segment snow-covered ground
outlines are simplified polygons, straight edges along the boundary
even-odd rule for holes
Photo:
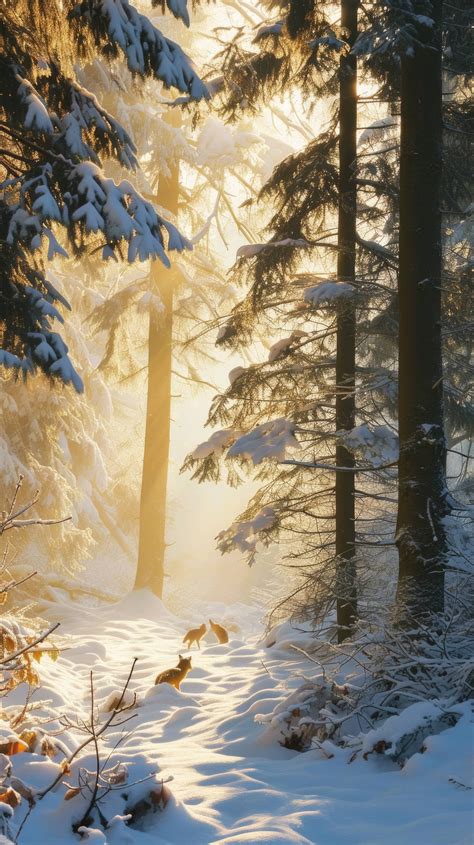
[[[112,751],[111,764],[121,761],[128,766],[129,782],[158,771],[158,779],[172,777],[171,796],[164,810],[145,817],[141,830],[128,828],[118,819],[109,831],[85,834],[85,840],[113,845],[213,845],[229,843],[310,843],[322,845],[464,845],[472,843],[472,789],[468,789],[473,736],[467,706],[457,726],[425,741],[426,753],[414,755],[402,770],[379,754],[349,762],[350,751],[335,748],[332,759],[325,759],[317,749],[302,754],[280,746],[273,731],[255,720],[256,714],[268,714],[306,677],[312,677],[317,668],[280,642],[274,648],[264,648],[258,610],[239,604],[228,607],[213,604],[182,620],[168,612],[159,601],[145,591],[93,612],[49,605],[48,619],[59,619],[68,648],[56,662],[43,658],[39,667],[43,685],[36,698],[45,702],[36,716],[78,715],[86,720],[90,709],[89,674],[92,669],[99,711],[108,697],[123,685],[134,657],[139,658],[129,688],[137,694],[137,706],[127,713],[135,719],[107,734],[101,752],[104,758]],[[65,802],[62,782],[33,808],[20,834],[19,845],[71,845],[80,839],[70,831],[71,817],[80,818],[87,804],[80,794]],[[234,628],[228,645],[218,645],[208,633],[200,648],[192,650],[193,668],[179,691],[168,685],[153,686],[157,672],[176,665],[178,653],[188,654],[181,643],[185,631],[211,616]],[[24,752],[13,757],[14,773],[35,790],[43,788],[55,777],[62,754],[51,759]],[[123,812],[128,785],[110,795],[104,809],[109,817]],[[85,760],[74,762],[64,780],[74,787],[79,766],[93,767],[93,750]],[[69,730],[59,737],[71,751],[80,738]],[[24,800],[12,819],[13,832],[22,819],[28,804]],[[43,726],[53,734],[59,723],[54,721]],[[149,789],[151,780],[128,790]],[[114,753],[113,748],[123,731],[124,739]]]

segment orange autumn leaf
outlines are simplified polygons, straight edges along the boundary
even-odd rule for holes
[[[29,746],[23,740],[19,739],[12,739],[2,743],[0,743],[0,753],[10,756],[27,751]]]
[[[15,637],[11,633],[4,632],[2,636],[3,648],[8,652],[16,651],[17,647],[17,642]]]
[[[26,680],[30,686],[39,686],[40,684],[39,676],[35,669],[30,666],[28,666],[26,674]]]
[[[26,729],[20,732],[20,739],[26,743],[30,752],[33,752],[36,746],[38,740],[38,736],[37,732],[33,730],[28,730]]]

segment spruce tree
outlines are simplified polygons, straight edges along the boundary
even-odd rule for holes
[[[262,536],[268,538],[294,517],[294,534],[307,539],[304,583],[312,590],[318,580],[338,603],[338,633],[342,640],[352,629],[356,613],[355,566],[355,465],[344,434],[355,428],[355,350],[356,298],[362,312],[369,292],[359,284],[360,273],[356,274],[356,255],[360,267],[374,251],[379,270],[387,263],[389,254],[356,234],[357,165],[356,160],[357,120],[356,58],[350,53],[357,37],[357,4],[344,4],[340,23],[330,23],[329,9],[320,4],[280,3],[283,18],[259,29],[254,40],[258,50],[246,48],[239,36],[225,55],[223,83],[227,86],[224,110],[231,115],[241,109],[255,109],[275,93],[284,94],[296,87],[311,106],[334,97],[337,101],[327,131],[278,166],[260,196],[275,203],[276,211],[268,226],[271,237],[265,244],[243,247],[235,271],[250,284],[250,292],[220,331],[219,343],[233,345],[257,336],[264,314],[272,327],[283,319],[298,325],[297,312],[285,314],[285,306],[300,307],[300,329],[275,344],[268,363],[234,376],[231,387],[211,408],[210,423],[229,423],[233,430],[263,423],[268,414],[289,415],[307,457],[296,470],[258,471],[267,484],[242,516],[244,524],[257,518],[258,507],[277,509],[278,515],[271,524],[268,519]],[[198,455],[204,456],[196,477],[215,476],[218,472],[210,443],[190,456],[187,466],[193,466]],[[311,311],[314,320],[324,314],[325,329],[307,324]],[[224,547],[239,533],[238,526],[223,537]],[[372,209],[366,227],[378,216]],[[318,463],[311,474],[311,454]],[[331,441],[336,443],[336,456],[328,446]],[[238,444],[227,454],[238,455]],[[222,450],[217,439],[217,454]]]
[[[132,139],[118,121],[77,81],[73,64],[101,55],[112,61],[123,57],[133,76],[155,78],[197,100],[209,95],[179,46],[165,37],[127,0],[106,4],[99,1],[22,0],[13,4],[2,0],[0,28],[2,43],[0,78],[1,183],[3,191],[0,209],[0,234],[3,256],[0,286],[0,363],[26,373],[37,368],[82,390],[82,384],[69,359],[63,338],[51,329],[52,320],[63,321],[55,303],[68,304],[47,278],[44,266],[56,255],[66,253],[56,236],[62,231],[74,256],[93,249],[106,258],[125,255],[129,261],[157,258],[168,265],[167,249],[186,249],[189,245],[172,224],[164,220],[128,179],[116,183],[100,169],[108,158],[117,160],[121,166],[132,171],[136,166],[135,148]],[[167,7],[177,17],[189,24],[186,5],[169,0]]]
[[[365,53],[368,66],[377,73],[390,55],[393,66],[391,80],[400,101],[401,115],[399,194],[399,231],[398,286],[394,324],[398,334],[398,416],[400,444],[396,541],[399,553],[398,601],[401,614],[416,620],[444,609],[444,578],[450,555],[446,518],[453,501],[446,482],[446,424],[454,437],[457,431],[461,440],[472,432],[472,412],[467,391],[459,388],[459,362],[464,361],[461,378],[464,382],[470,368],[466,356],[466,327],[462,312],[468,262],[463,220],[470,201],[467,175],[461,162],[469,145],[470,113],[466,89],[470,70],[466,5],[446,6],[436,0],[426,3],[414,3],[408,11],[402,3],[383,3],[357,46]]]
[[[444,574],[446,539],[443,519],[446,514],[446,445],[444,429],[441,296],[442,276],[441,203],[442,157],[442,0],[432,0],[429,19],[420,19],[426,3],[413,4],[420,17],[411,46],[401,57],[400,226],[399,283],[399,438],[400,442],[397,541],[399,556],[398,598],[401,605],[407,605],[415,618],[444,609]]]
[[[135,491],[141,506],[135,516],[138,529],[138,558],[135,580],[136,587],[149,586],[157,595],[162,596],[166,551],[166,523],[173,380],[205,385],[205,376],[196,372],[203,355],[203,343],[187,343],[190,336],[200,332],[202,321],[216,315],[216,303],[229,299],[229,288],[221,270],[219,257],[214,254],[212,229],[226,199],[225,181],[232,164],[241,170],[243,179],[248,169],[246,148],[255,145],[255,134],[237,130],[233,132],[214,118],[194,129],[186,115],[176,110],[165,110],[162,87],[149,83],[140,99],[125,72],[114,86],[106,67],[86,68],[85,83],[102,98],[108,95],[109,110],[121,114],[136,139],[147,198],[152,197],[167,219],[176,222],[180,211],[180,224],[193,234],[194,250],[178,255],[168,270],[158,261],[152,262],[148,272],[122,271],[113,291],[92,313],[91,321],[99,336],[106,341],[101,366],[112,379],[143,381],[147,407],[145,417],[141,488]],[[218,131],[223,149],[214,140]],[[147,349],[145,362],[141,353],[143,348]],[[205,246],[210,232],[211,244]]]

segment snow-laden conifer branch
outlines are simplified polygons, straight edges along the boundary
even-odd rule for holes
[[[161,81],[166,88],[174,87],[191,96],[194,101],[209,97],[206,87],[192,68],[189,60],[180,47],[155,28],[147,17],[139,13],[129,0],[85,0],[78,2],[72,1],[69,15],[71,22],[78,32],[85,27],[89,29],[96,47],[109,56],[117,56],[123,54],[131,73],[143,76],[150,75]],[[189,23],[186,6],[181,0],[171,0],[167,4],[175,16]]]
[[[115,182],[103,174],[100,168],[108,157],[129,169],[137,168],[136,149],[129,133],[75,77],[74,61],[90,61],[98,51],[110,58],[124,58],[134,76],[150,76],[198,101],[209,95],[181,48],[158,30],[127,0],[69,0],[64,4],[39,0],[34,10],[23,0],[5,15],[5,44],[0,73],[0,183],[3,189],[0,211],[0,240],[5,244],[5,260],[0,278],[0,364],[28,374],[38,368],[82,391],[82,383],[68,356],[68,350],[59,334],[52,331],[52,320],[63,320],[55,303],[67,303],[49,285],[44,268],[55,256],[67,256],[67,243],[60,240],[61,229],[76,256],[100,246],[104,258],[125,256],[130,261],[158,258],[168,265],[167,250],[190,248],[190,244],[129,181]],[[164,6],[188,26],[189,18],[185,0],[169,0]]]

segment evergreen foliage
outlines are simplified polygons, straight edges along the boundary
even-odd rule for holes
[[[81,391],[83,385],[69,359],[67,347],[60,335],[52,330],[52,321],[64,321],[56,305],[67,306],[67,301],[48,280],[44,265],[56,255],[66,255],[65,248],[56,237],[62,229],[74,256],[93,250],[105,258],[126,256],[128,261],[158,258],[168,265],[167,250],[184,250],[191,245],[170,222],[166,221],[127,178],[117,183],[101,170],[107,159],[114,159],[123,167],[132,171],[137,165],[133,140],[121,125],[77,80],[74,61],[89,62],[98,54],[109,60],[123,58],[134,76],[158,78],[166,88],[173,87],[197,100],[209,95],[179,46],[165,37],[126,0],[67,2],[24,0],[18,3],[1,3],[0,129],[2,140],[0,158],[2,194],[0,209],[0,237],[3,247],[0,289],[0,363],[26,373],[38,368]],[[174,15],[189,24],[185,3],[172,0],[166,5]]]
[[[338,106],[332,108],[329,130],[277,166],[259,197],[274,207],[265,243],[242,247],[234,271],[248,292],[220,327],[217,344],[236,349],[255,341],[263,330],[279,340],[272,346],[268,361],[229,373],[230,387],[213,401],[208,423],[225,427],[189,455],[185,464],[198,480],[220,478],[222,459],[240,460],[240,467],[252,468],[251,456],[231,446],[269,420],[291,419],[300,448],[290,468],[277,463],[282,457],[273,454],[274,462],[258,463],[257,476],[263,486],[233,526],[221,535],[220,549],[248,551],[253,561],[258,541],[283,543],[303,574],[290,599],[318,619],[334,598],[334,448],[338,441],[334,426],[334,377],[338,302],[334,262],[336,251],[334,222],[338,199]],[[356,455],[356,545],[362,565],[359,570],[364,602],[386,596],[390,564],[381,576],[378,559],[395,563],[394,551],[397,446],[398,236],[399,206],[399,130],[398,111],[400,60],[429,27],[427,21],[391,4],[360,10],[360,36],[354,48],[363,69],[362,78],[374,93],[361,98],[357,157],[353,164],[357,193],[357,248],[354,299],[358,339],[356,377],[357,415],[354,432],[344,439]],[[444,243],[443,298],[446,414],[451,437],[459,442],[472,433],[472,407],[469,396],[469,323],[463,314],[462,295],[470,271],[465,259],[470,180],[463,165],[469,145],[469,108],[462,74],[454,79],[451,69],[466,66],[452,51],[447,55],[444,144],[450,152],[443,182],[443,231]],[[324,5],[308,17],[308,3],[304,13],[292,33],[287,16],[260,28],[251,46],[241,32],[228,49],[222,110],[230,119],[244,109],[257,109],[274,95],[300,90],[310,111],[320,91],[333,91],[338,56],[344,42],[310,41],[315,27],[320,26]],[[282,62],[282,73],[257,75],[258,59],[270,55]],[[451,44],[463,18],[461,13],[444,21],[444,39]],[[326,60],[311,64],[308,53],[316,47]],[[227,473],[230,483],[237,483],[240,472],[231,466]],[[372,109],[381,116],[367,126],[362,122]],[[278,4],[278,14],[290,13],[291,4]],[[259,519],[272,509],[273,519]],[[315,82],[309,98],[308,79]],[[373,597],[375,582],[382,590]],[[463,360],[462,377],[456,366]],[[333,35],[341,34],[332,22]]]

